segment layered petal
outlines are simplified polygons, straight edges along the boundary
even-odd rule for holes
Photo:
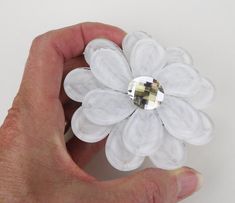
[[[127,34],[124,38],[122,42],[122,48],[125,55],[128,60],[129,62],[130,60],[130,58],[132,50],[135,45],[139,40],[144,39],[151,38],[147,33],[139,31],[135,32],[134,32],[130,34]]]
[[[106,156],[110,164],[115,168],[122,171],[128,171],[133,170],[137,168],[143,163],[145,157],[141,157],[131,153],[131,152],[126,149],[122,140],[122,134],[126,123],[126,119],[120,123],[116,124],[115,126],[108,137],[106,144],[105,149]]]
[[[174,63],[167,66],[163,69],[162,69],[160,73],[154,75],[154,78],[158,80],[162,86],[166,94],[175,96],[184,97],[188,97],[194,94],[198,91],[200,82],[200,77],[197,71],[193,68],[192,67],[185,64],[178,63]]]
[[[124,56],[120,51],[108,49],[98,49],[92,56],[90,62],[90,67],[92,72],[97,79],[106,86],[115,90],[117,90],[126,93],[128,88],[128,85],[132,78],[130,68]]]
[[[71,123],[72,130],[76,137],[85,142],[93,143],[101,140],[107,136],[111,130],[112,126],[100,126],[93,123],[88,120],[84,115],[83,111],[83,107],[81,107],[77,109],[72,118]]]
[[[199,129],[201,129],[202,125],[202,120],[200,116],[198,111],[192,107],[189,103],[178,98],[170,96],[165,96],[163,103],[161,104],[157,110],[158,113],[165,127],[170,134],[179,139],[183,140],[187,140],[191,138],[194,138],[199,136]]]
[[[203,145],[208,143],[212,140],[213,136],[213,131],[214,127],[213,123],[209,117],[204,113],[203,112],[199,112],[200,116],[202,120],[202,128],[198,130],[200,131],[198,132],[200,136],[186,140],[187,143],[194,145]]]
[[[167,61],[168,64],[177,63],[181,63],[191,65],[193,65],[193,61],[191,56],[190,55],[187,51],[181,48],[177,47],[171,47],[173,48],[168,48],[166,49]]]
[[[90,91],[97,88],[104,88],[104,87],[93,75],[91,71],[87,68],[78,68],[69,72],[66,77],[64,81],[64,89],[67,95],[73,100],[78,102],[82,102],[85,95]]]
[[[130,63],[132,71],[132,73],[134,77],[143,76],[152,76],[154,72],[158,71],[164,66],[166,62],[166,58],[165,49],[153,39],[149,38],[150,39],[143,39],[138,41],[133,48],[131,54],[130,59]]]
[[[121,50],[119,46],[113,42],[109,40],[100,38],[99,39],[95,39],[89,42],[86,47],[84,52],[84,56],[87,63],[89,64],[91,63],[91,59],[93,55],[97,50],[104,49],[108,49],[121,52]]]
[[[215,95],[215,88],[213,84],[207,79],[205,78],[201,78],[199,85],[199,90],[193,96],[186,99],[189,102],[196,108],[199,109],[203,109],[207,107],[214,99]]]
[[[134,154],[141,156],[144,156],[149,155],[158,149],[162,142],[163,132],[163,128],[162,123],[157,114],[156,114],[152,111],[148,111],[138,108],[131,116],[128,120],[123,133],[123,141],[127,149]]]
[[[126,118],[137,108],[133,103],[127,94],[124,94],[116,91],[96,89],[96,90],[91,91],[85,96],[82,106],[83,104],[84,113],[87,118],[92,122],[98,125],[111,125],[119,122]]]
[[[186,149],[185,144],[181,141],[173,137],[166,131],[164,131],[163,141],[162,144],[158,150],[148,158],[152,161],[154,165],[162,169],[171,170],[176,169],[183,166],[186,160]]]

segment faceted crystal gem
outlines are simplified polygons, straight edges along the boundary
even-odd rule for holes
[[[146,76],[142,76],[134,79],[129,83],[128,90],[128,94],[132,100],[133,100],[134,104],[143,109],[150,110],[157,108],[161,103],[164,99],[164,91],[162,87],[158,81],[151,77]]]

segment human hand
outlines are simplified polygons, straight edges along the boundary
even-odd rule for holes
[[[97,151],[103,146],[104,141],[94,144],[85,143],[74,138],[66,145],[64,139],[65,123],[69,123],[73,112],[77,109],[79,104],[73,102],[67,98],[61,86],[64,77],[71,69],[81,66],[86,66],[82,53],[87,43],[95,38],[102,37],[107,38],[120,45],[125,33],[121,29],[111,26],[98,23],[85,23],[46,33],[36,38],[32,44],[20,88],[6,119],[0,130],[0,202],[67,202],[103,202],[132,202],[136,203],[141,202],[174,203],[189,196],[201,186],[201,176],[195,171],[186,167],[175,171],[166,171],[158,169],[147,169],[124,178],[110,181],[99,181],[85,172],[83,168]]]

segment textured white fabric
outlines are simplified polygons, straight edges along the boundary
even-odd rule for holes
[[[202,128],[198,130],[199,137],[193,138],[186,140],[187,143],[194,145],[204,145],[208,143],[212,140],[213,136],[213,132],[214,126],[211,120],[205,113],[201,112],[199,112],[201,118],[203,123]]]
[[[193,96],[186,99],[189,102],[196,108],[199,109],[203,109],[207,107],[214,99],[215,95],[215,88],[213,84],[207,79],[202,77],[200,80],[199,86],[199,90]]]
[[[163,87],[165,93],[169,95],[184,97],[188,97],[194,94],[198,91],[199,87],[200,79],[200,77],[198,73],[195,69],[190,66],[189,66],[185,64],[175,63],[167,66],[163,69],[162,69],[160,73],[153,76],[160,82],[160,83]]]
[[[177,47],[169,47],[171,48],[166,48],[167,56],[167,62],[168,64],[175,63],[181,63],[191,65],[193,65],[193,61],[192,58],[189,53],[185,50],[181,48]]]
[[[139,31],[135,32],[134,32],[126,35],[123,40],[122,43],[122,48],[125,55],[128,60],[129,62],[130,60],[130,58],[132,50],[135,45],[138,41],[142,39],[151,38],[147,33]]]
[[[186,148],[184,143],[173,137],[166,131],[164,131],[163,141],[162,144],[158,150],[150,156],[150,160],[152,161],[154,165],[160,168],[168,170],[172,170],[181,167],[185,163],[186,159]]]
[[[122,52],[122,51],[118,45],[111,41],[106,39],[95,39],[91,41],[90,41],[86,47],[84,52],[84,56],[87,63],[90,64],[91,60],[91,58],[96,51],[102,49],[107,49]]]
[[[162,141],[163,131],[162,123],[158,116],[153,112],[155,111],[148,111],[138,108],[132,115],[128,120],[123,133],[123,141],[127,149],[134,154],[141,156],[146,156],[151,154],[158,149],[158,148],[161,144]]]
[[[166,62],[166,53],[163,47],[154,40],[149,38],[150,39],[143,39],[138,41],[133,48],[131,53],[130,60],[130,64],[132,71],[134,77],[143,76],[153,76],[153,73],[160,70],[165,64]]]
[[[126,118],[137,108],[130,99],[128,95],[111,90],[105,90],[97,89],[92,91],[91,91],[85,96],[82,106],[83,104],[84,113],[87,118],[92,122],[99,125],[111,125],[119,122]]]
[[[94,143],[92,142],[97,142],[101,140],[107,136],[111,130],[112,126],[100,126],[95,124],[91,122],[84,116],[82,107],[79,107],[73,115],[71,122],[71,125],[73,132],[77,138],[78,137],[81,140],[85,142]]]
[[[127,120],[125,120],[120,123],[116,124],[115,126],[108,137],[106,144],[105,149],[106,156],[110,164],[115,168],[122,171],[127,171],[132,170],[137,168],[141,165],[144,160],[144,157],[138,156],[134,154],[127,150],[123,143],[121,134],[123,133],[123,128],[125,127],[126,121]]]
[[[201,129],[202,123],[202,122],[201,118],[199,114],[191,105],[184,101],[175,97],[169,96],[165,96],[164,101],[161,105],[157,110],[161,119],[162,120],[165,127],[172,136],[174,136],[179,139],[186,140],[192,138],[198,137],[198,129]]]
[[[201,145],[210,141],[213,136],[213,124],[207,115],[197,110],[205,107],[214,97],[214,86],[206,79],[201,77],[196,69],[192,68],[192,60],[189,54],[184,50],[180,48],[169,48],[165,49],[148,35],[142,32],[136,32],[125,37],[122,44],[123,51],[111,41],[103,39],[97,39],[90,42],[86,48],[84,54],[91,70],[86,70],[82,69],[73,71],[66,77],[64,85],[66,93],[73,99],[77,101],[82,101],[82,106],[75,113],[72,119],[72,128],[77,137],[86,142],[96,142],[102,139],[110,132],[105,149],[107,158],[111,165],[117,169],[127,171],[132,170],[140,166],[143,161],[145,156],[149,156],[152,161],[157,167],[165,169],[174,169],[183,166],[186,159],[186,154],[185,143],[196,145]],[[128,89],[128,85],[135,77],[148,76],[159,81],[164,90],[164,99],[158,107],[154,110],[145,110],[137,107],[127,93]]]
[[[101,49],[99,50],[98,50],[92,55],[90,63],[90,67],[92,72],[97,79],[102,83],[108,87],[125,93],[127,92],[129,82],[132,80],[131,71],[129,66],[125,58],[121,52],[112,50],[110,49]]]
[[[66,77],[64,81],[64,89],[68,97],[69,97],[73,100],[78,102],[82,102],[85,95],[90,91],[97,88],[104,88],[104,86],[99,82],[96,79],[88,68],[78,68],[69,72]]]

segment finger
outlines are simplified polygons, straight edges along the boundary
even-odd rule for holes
[[[78,164],[80,168],[83,168],[88,164],[95,154],[96,154],[104,147],[106,140],[106,139],[100,141],[96,143],[86,143],[82,141],[75,137],[74,137],[66,144],[67,146],[67,150],[74,162]]]
[[[21,95],[27,94],[27,98],[31,98],[35,101],[39,101],[41,105],[46,102],[59,97],[61,82],[63,74],[64,68],[64,63],[70,59],[78,56],[82,54],[84,48],[88,42],[95,38],[101,37],[109,39],[120,45],[121,41],[125,34],[122,30],[116,27],[98,23],[84,23],[73,26],[49,32],[38,37],[34,40],[31,48],[30,53],[23,76],[23,80],[21,85],[20,90]]]
[[[77,102],[70,100],[69,101],[65,103],[64,108],[65,120],[66,122],[70,122],[72,117],[74,113],[81,105],[82,104]]]
[[[116,198],[118,203],[124,200],[127,202],[137,202],[135,203],[144,202],[171,203],[177,202],[189,196],[200,188],[202,183],[202,179],[200,174],[194,170],[186,167],[175,171],[166,171],[158,169],[147,169],[129,177],[124,178],[104,183],[104,184],[107,189],[107,193],[111,196],[112,199]]]
[[[79,67],[88,67],[88,65],[85,60],[83,55],[81,56],[75,57],[66,61],[64,65],[63,78],[72,70]]]
[[[83,142],[77,138],[75,137],[71,138],[66,145],[67,146],[67,150],[74,162],[78,164],[80,168],[84,168],[90,161],[93,157],[98,152],[104,147],[106,139],[96,143],[87,143]],[[65,118],[68,125],[69,127],[71,119],[74,113],[79,107],[81,105],[80,103],[69,100],[64,106]],[[68,129],[67,127],[67,129],[66,132]]]

